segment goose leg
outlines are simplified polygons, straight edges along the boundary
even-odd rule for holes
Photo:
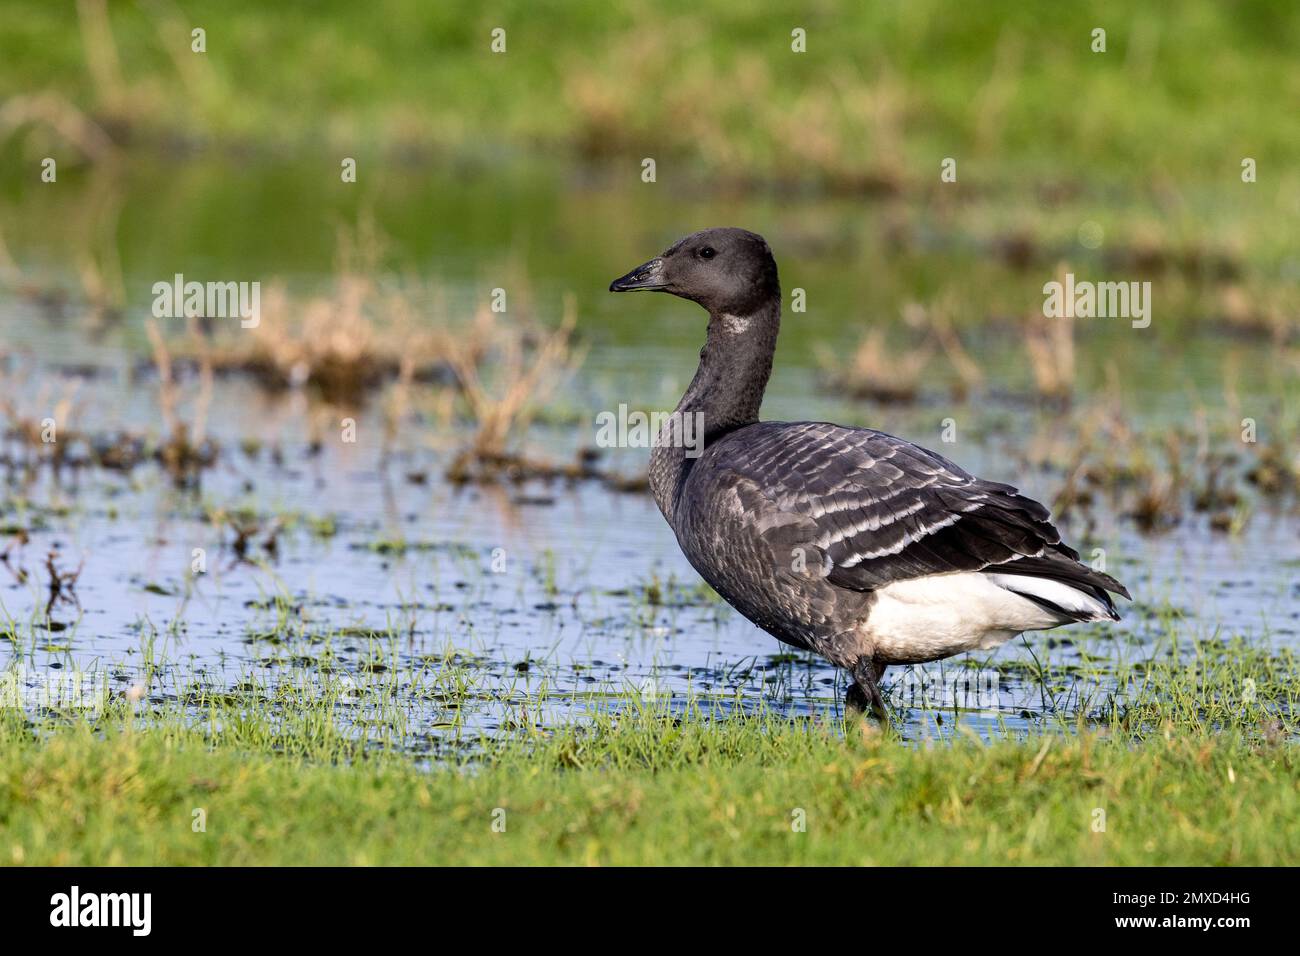
[[[853,682],[847,690],[845,699],[847,715],[854,718],[862,716],[869,711],[875,718],[883,723],[888,723],[888,714],[878,687],[878,682],[885,669],[885,665],[876,663],[869,658],[861,658],[852,669]]]
[[[845,718],[846,724],[852,726],[862,719],[870,708],[870,702],[863,693],[855,681],[851,680],[845,690]]]

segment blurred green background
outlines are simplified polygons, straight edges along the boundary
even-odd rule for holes
[[[318,283],[334,269],[338,226],[371,214],[388,240],[385,267],[438,278],[456,309],[467,311],[507,274],[524,282],[541,321],[554,321],[564,292],[577,296],[580,327],[599,347],[684,346],[700,333],[680,304],[649,296],[611,302],[605,284],[688,230],[737,223],[769,235],[787,287],[807,289],[809,312],[786,324],[780,365],[804,391],[818,349],[851,350],[869,327],[886,329],[891,349],[915,348],[917,334],[900,320],[909,304],[942,305],[989,376],[1013,389],[1033,388],[1017,342],[1023,317],[1042,306],[1042,285],[1064,267],[1093,280],[1153,280],[1156,320],[1141,334],[1113,321],[1078,328],[1077,380],[1083,393],[1113,379],[1150,392],[1148,406],[1222,393],[1225,359],[1259,370],[1244,385],[1276,398],[1294,381],[1299,198],[1300,9],[1288,2],[1020,3],[737,4],[712,0],[610,3],[178,3],[10,0],[0,41],[1,233],[20,274],[41,284],[84,283],[86,270],[127,308],[144,303],[148,284],[175,271]],[[638,369],[597,348],[593,367],[634,374]],[[60,189],[39,181],[44,156],[59,160]],[[342,158],[357,159],[357,183],[340,182]],[[940,163],[955,158],[957,182],[940,182]],[[656,160],[656,182],[641,181],[643,159]],[[1257,163],[1257,182],[1241,181],[1245,157]],[[205,30],[205,53],[190,50],[193,28]],[[794,29],[806,31],[806,53],[791,50]],[[505,53],[491,50],[495,28],[505,30]],[[1094,52],[1096,29],[1105,29],[1105,52]],[[669,401],[676,376],[654,397]]]
[[[1084,173],[1146,183],[1233,175],[1242,154],[1278,171],[1295,157],[1298,13],[1290,2],[1178,0],[1146,9],[1127,3],[952,2],[739,4],[710,0],[538,3],[309,2],[200,4],[11,0],[0,48],[5,92],[52,88],[139,141],[214,146],[220,151],[345,148],[371,159],[436,151],[489,157],[512,151],[673,157],[734,183],[768,180],[848,189],[930,182],[935,156],[960,155],[968,183],[1032,174],[1069,179]],[[195,26],[207,30],[207,53],[191,55],[188,35]],[[494,54],[488,46],[493,28],[506,30],[506,53]],[[806,30],[806,54],[791,53],[792,29]],[[1106,29],[1106,53],[1093,53],[1091,31]]]

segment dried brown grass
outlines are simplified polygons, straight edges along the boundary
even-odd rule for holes
[[[476,334],[466,340],[453,341],[448,356],[475,430],[468,446],[459,453],[448,471],[453,480],[471,480],[507,468],[517,469],[526,462],[511,451],[528,429],[540,407],[582,362],[583,351],[575,348],[572,340],[577,308],[571,295],[565,299],[561,323],[552,330],[531,330],[496,322],[492,313],[483,308],[475,318]],[[485,364],[482,353],[484,344],[493,361]]]
[[[1076,324],[1070,310],[1062,317],[1047,317],[1040,308],[1027,313],[1023,326],[1025,347],[1033,378],[1035,391],[1040,398],[1062,405],[1069,404],[1073,396],[1076,377],[1076,363],[1074,333]],[[1062,264],[1057,271],[1057,280],[1063,283],[1067,269]]]

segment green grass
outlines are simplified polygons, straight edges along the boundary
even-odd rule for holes
[[[330,654],[291,678],[249,675],[220,690],[202,690],[158,658],[150,699],[135,704],[117,694],[94,719],[0,709],[0,864],[1023,864],[1288,865],[1300,861],[1300,752],[1296,746],[1297,683],[1294,655],[1240,642],[1182,640],[1144,650],[1140,660],[1089,658],[1081,668],[1124,689],[1120,698],[1090,702],[1086,723],[1077,711],[1028,734],[1003,729],[988,743],[960,713],[944,712],[945,740],[905,742],[866,725],[841,734],[830,706],[813,722],[727,708],[703,697],[671,712],[623,693],[621,701],[595,693],[568,702],[567,717],[542,732],[526,714],[564,703],[543,688],[492,688],[461,654],[418,664],[419,674],[403,676],[397,648],[371,642],[383,669],[343,682]],[[477,731],[484,702],[499,709],[502,731]],[[435,701],[433,725],[418,720],[419,702]],[[1039,674],[1047,693],[1065,674]]]
[[[500,747],[470,767],[423,770],[405,760],[385,757],[338,765],[202,742],[185,733],[108,728],[104,736],[72,727],[43,740],[9,740],[0,779],[0,863],[13,864],[1230,864],[1290,865],[1300,860],[1300,754],[1293,745],[1252,742],[1240,735],[1158,734],[1143,743],[1086,733],[983,745],[970,741],[917,749],[877,735],[845,740],[822,729],[754,718],[680,724],[645,714]],[[205,814],[204,832],[195,831],[196,809]]]
[[[254,645],[254,661],[227,672],[194,671],[167,657],[164,636],[147,636],[140,660],[103,665],[149,693],[115,693],[96,717],[0,706],[0,864],[829,864],[1290,865],[1300,861],[1300,683],[1295,652],[1260,641],[1200,636],[1170,607],[1137,607],[1144,624],[1142,640],[1091,639],[1076,632],[1077,661],[1065,665],[1006,658],[966,662],[1042,688],[1044,712],[1060,714],[1025,732],[949,710],[904,712],[911,741],[861,725],[842,733],[829,701],[814,720],[781,717],[750,694],[649,703],[625,686],[563,691],[540,660],[525,675],[456,649],[411,657],[400,630],[308,632],[278,620]],[[41,660],[36,633],[8,624],[15,660]],[[335,654],[340,643],[358,646],[354,664]]]

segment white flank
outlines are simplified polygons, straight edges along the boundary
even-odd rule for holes
[[[1010,589],[1033,593],[1061,607],[1110,618],[1099,601],[1068,586],[1040,578],[972,572],[936,574],[890,584],[875,592],[876,600],[861,630],[873,646],[877,659],[887,663],[917,663],[943,658],[965,651],[994,649],[1023,631],[1047,629],[1067,622],[1058,615]]]

